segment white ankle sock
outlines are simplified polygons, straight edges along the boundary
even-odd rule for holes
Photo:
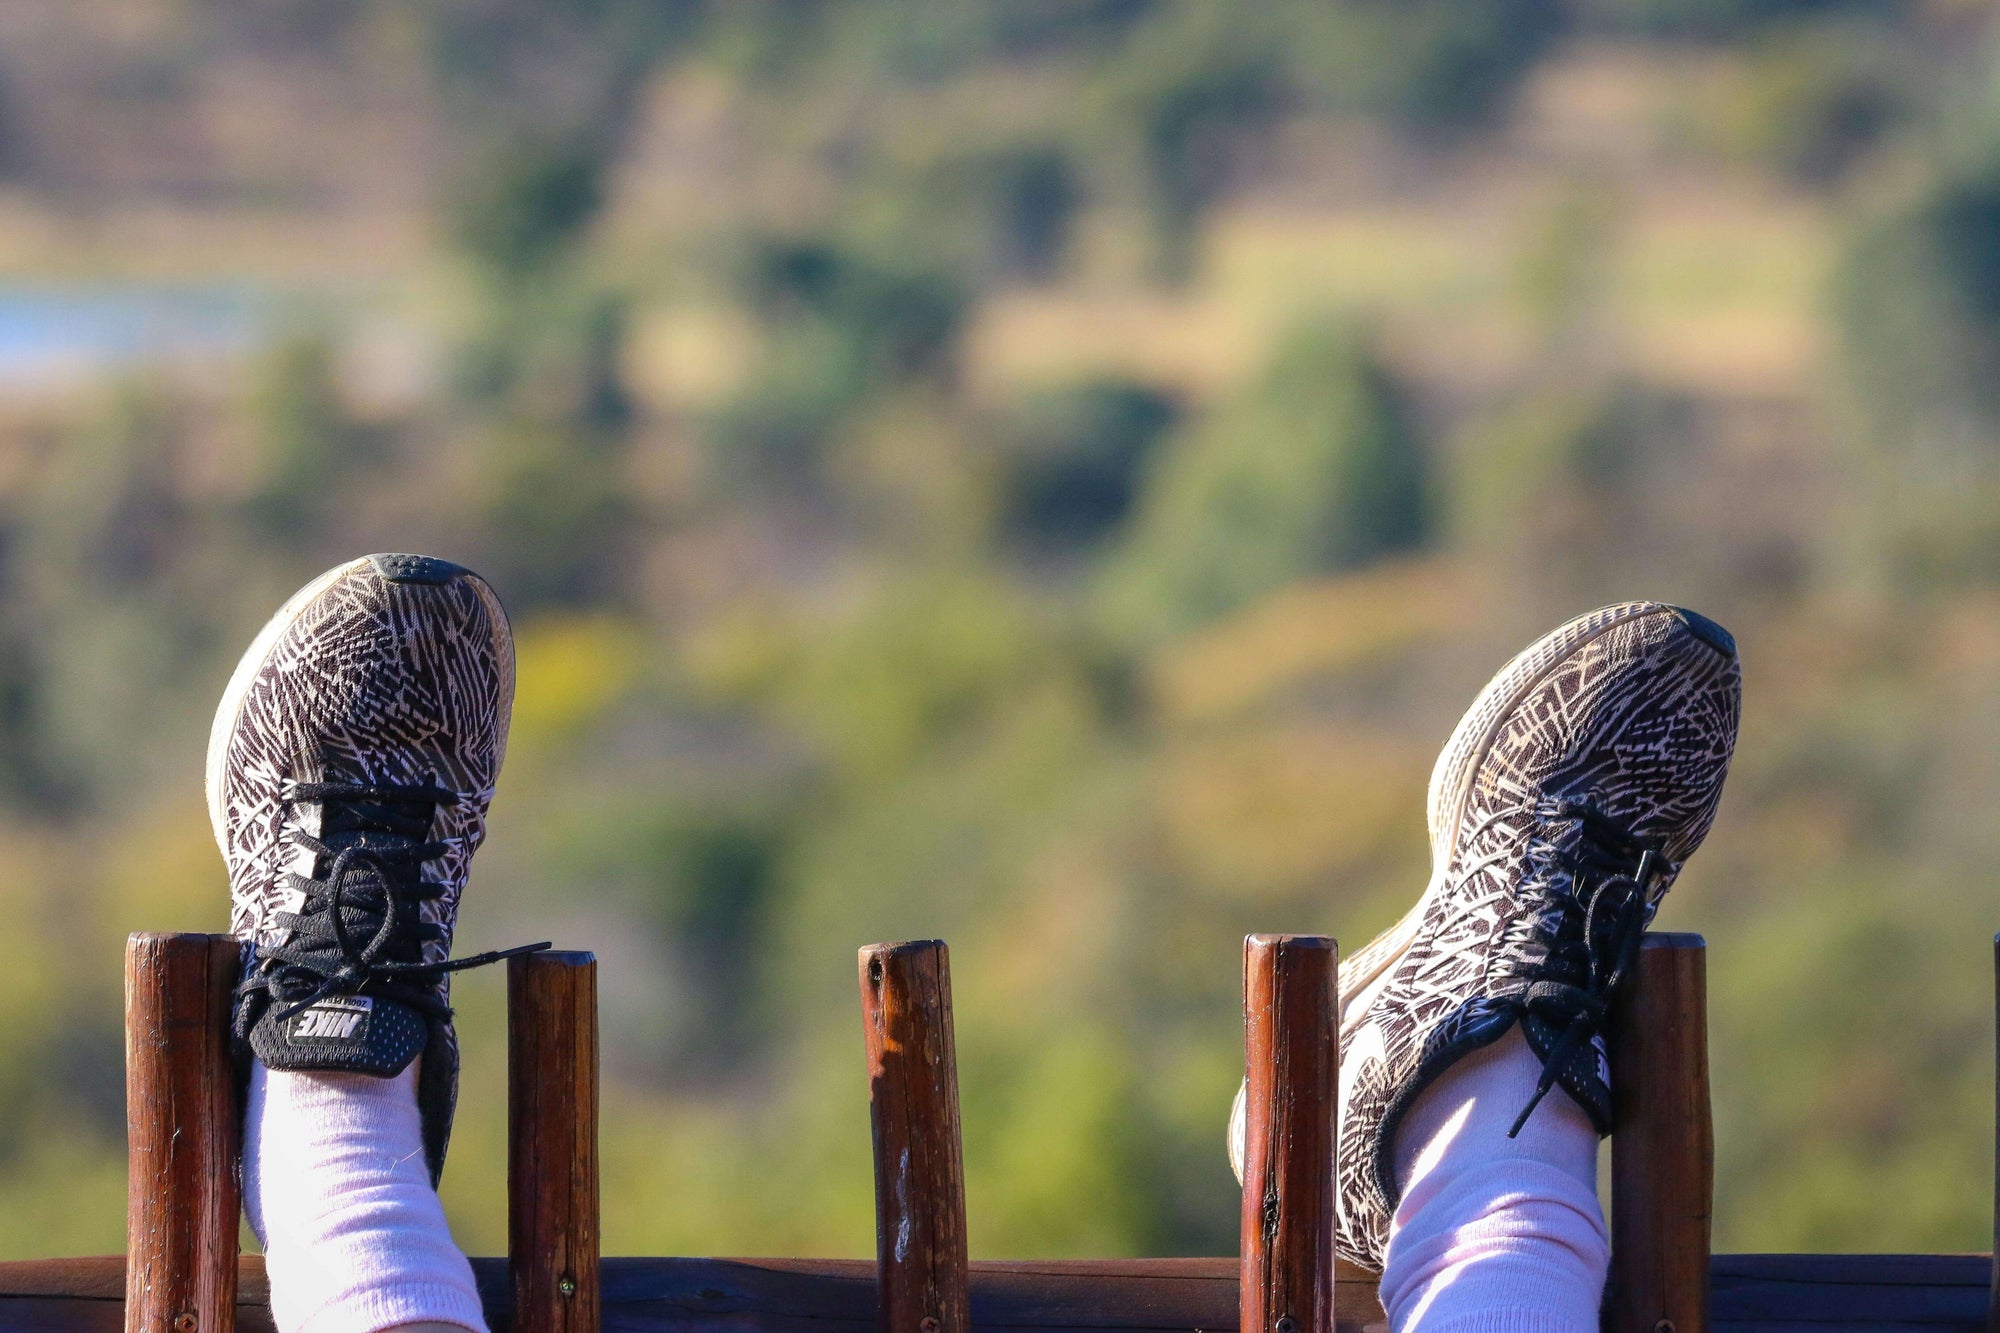
[[[430,1183],[422,1145],[414,1066],[391,1080],[356,1074],[268,1071],[260,1060],[253,1065],[246,1115],[243,1158],[244,1200],[249,1220],[265,1249],[273,1318],[280,1333],[371,1333],[414,1322],[444,1322],[487,1333],[469,1262],[452,1241],[441,1204]]]
[[[1499,1042],[1465,1057],[1420,1096],[1399,1129],[1394,1153],[1402,1198],[1391,1222],[1379,1292],[1395,1333],[1597,1333],[1610,1242],[1596,1194],[1597,1133],[1582,1109],[1559,1088],[1550,1090],[1515,1140],[1505,1137],[1542,1071],[1518,1026]]]

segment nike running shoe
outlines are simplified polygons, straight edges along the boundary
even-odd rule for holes
[[[422,1056],[417,1085],[432,1180],[442,1171],[456,1099],[458,1048],[449,1001],[450,973],[549,947],[544,944],[451,961],[449,951],[458,905],[504,755],[514,684],[514,651],[506,615],[488,584],[465,568],[421,555],[378,554],[344,563],[307,584],[265,625],[235,669],[214,720],[207,756],[206,791],[212,825],[231,877],[231,930],[246,946],[232,1023],[240,1057],[253,1054],[272,1070],[344,1071],[391,1078]]]
[[[1602,1135],[1612,1128],[1604,1021],[1659,903],[1710,827],[1733,750],[1740,706],[1740,672],[1732,637],[1720,626],[1692,612],[1650,601],[1611,606],[1572,621],[1530,646],[1489,682],[1459,724],[1435,766],[1428,796],[1434,874],[1421,899],[1397,925],[1342,964],[1337,1253],[1378,1270],[1397,1197],[1392,1146],[1400,1122],[1419,1094],[1461,1057],[1502,1037],[1517,1021],[1545,1070],[1536,1093],[1515,1122],[1517,1131],[1546,1093],[1557,1086],[1581,1105]],[[1243,1106],[1239,1091],[1229,1144],[1240,1177]]]

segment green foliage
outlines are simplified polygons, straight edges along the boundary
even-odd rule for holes
[[[867,256],[827,241],[767,242],[752,257],[747,292],[766,320],[777,326],[819,326],[834,335],[855,376],[878,376],[889,380],[947,369],[965,313],[966,295],[951,277]]]
[[[1173,401],[1146,385],[1119,381],[1094,381],[1037,394],[1018,407],[1004,426],[1009,442],[1002,521],[1006,535],[1031,554],[1061,554],[1093,545],[1120,527],[1134,505],[1141,477],[1159,441],[1181,415]]]
[[[1282,102],[1282,67],[1266,26],[1227,7],[1184,2],[1170,7],[1143,28],[1120,53],[1113,101],[1130,125],[1160,245],[1163,274],[1184,277],[1192,268],[1199,220],[1230,183],[1239,145],[1274,120]]]
[[[839,429],[873,391],[914,380],[948,378],[956,362],[957,342],[966,313],[967,294],[956,278],[934,269],[879,260],[827,240],[765,242],[753,248],[744,277],[745,296],[768,330],[765,354],[745,388],[712,420],[710,432],[724,478],[808,494],[828,487],[829,447]]]
[[[813,643],[782,690],[783,710],[817,739],[835,764],[869,776],[901,771],[928,746],[949,742],[963,729],[980,725],[987,713],[1037,670],[1036,653],[1042,646],[1033,608],[1016,592],[982,574],[941,571],[889,587],[861,616]]]
[[[448,205],[453,234],[466,253],[502,281],[516,281],[536,276],[573,251],[603,205],[603,163],[598,152],[579,142],[505,142],[492,148],[484,162],[467,176]]]
[[[525,606],[612,598],[621,590],[625,553],[620,539],[631,527],[632,507],[615,468],[615,451],[532,422],[504,427],[488,441],[481,453],[483,564],[495,578],[505,578],[514,598]]]
[[[1587,0],[1582,9],[1589,22],[1653,33],[1724,39],[1754,35],[1769,27],[1820,17],[1840,18],[1852,14],[1878,13],[1893,19],[1899,7],[1893,0]]]
[[[2000,346],[2000,168],[1988,166],[1946,179],[1913,209],[1888,220],[1860,241],[1840,291],[1844,331],[1854,346],[1854,372],[1865,378],[1866,392],[1890,414],[1929,414],[1968,410],[1987,415],[2000,406],[1990,369]],[[1923,327],[1948,329],[1951,336],[1925,340],[1908,336]]]
[[[1390,0],[1345,0],[1339,5],[1297,6],[1299,28],[1290,57],[1300,64],[1302,87],[1329,101],[1383,115],[1419,131],[1459,130],[1490,116],[1567,28],[1565,8],[1537,0],[1502,0],[1486,4],[1439,0],[1394,3]]]
[[[947,258],[958,271],[1043,282],[1057,276],[1068,254],[1078,213],[1083,204],[1081,173],[1070,153],[1058,144],[1026,142],[949,157],[908,190],[909,217],[905,228],[911,244]]]
[[[933,83],[963,73],[987,61],[1056,56],[1070,52],[1093,52],[1115,43],[1158,7],[1158,0],[955,0],[941,4],[899,0],[841,13],[837,23],[816,26],[815,33],[841,43],[858,58],[899,78]]]
[[[324,528],[323,518],[362,472],[381,461],[381,442],[349,414],[336,379],[335,348],[325,332],[307,332],[282,339],[267,352],[252,375],[250,414],[258,435],[259,457],[255,465],[256,485],[245,501],[246,520],[259,541],[295,549],[310,549]]]
[[[1510,405],[1473,429],[1454,471],[1453,529],[1460,541],[1489,550],[1548,534],[1547,524],[1568,512],[1616,512],[1619,492],[1634,482],[1639,452],[1655,423],[1656,403],[1632,385],[1553,386]]]
[[[1415,439],[1397,388],[1357,334],[1337,324],[1308,324],[1285,341],[1260,385],[1231,406],[1174,439],[1148,477],[1139,515],[1110,575],[1108,591],[1115,618],[1144,635],[1169,634],[1198,625],[1294,578],[1324,571],[1354,568],[1378,557],[1421,547],[1429,533],[1429,483],[1422,448]]]
[[[1609,277],[1608,251],[1619,215],[1615,201],[1600,184],[1581,180],[1568,182],[1560,188],[1520,258],[1516,275],[1520,301],[1529,320],[1551,344],[1588,338],[1588,322],[1602,300]]]
[[[1848,31],[1807,30],[1777,34],[1756,46],[1744,88],[1726,114],[1725,140],[1745,156],[1790,179],[1814,184],[1838,180],[1912,112],[1905,58],[1883,41]]]
[[[1945,177],[1912,208],[1877,223],[1857,239],[1837,280],[1834,297],[1860,463],[1882,480],[1883,491],[1855,532],[1897,584],[1962,577],[2000,563],[2000,527],[1993,501],[2000,492],[2000,454],[1990,446],[2000,417],[2000,385],[1992,371],[2000,362],[2000,169],[1983,164]]]

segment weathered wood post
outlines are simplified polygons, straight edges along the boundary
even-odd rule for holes
[[[941,940],[870,945],[859,951],[860,984],[866,1036],[875,1169],[879,1288],[878,1325],[881,1333],[970,1333],[968,1267],[962,1156],[948,953]]]
[[[1706,1038],[1705,942],[1695,934],[1649,933],[1642,942],[1634,976],[1614,1014],[1610,1038],[1615,1130],[1612,1141],[1612,1258],[1608,1295],[1609,1333],[1706,1333],[1708,1322],[1710,1235],[1713,1188],[1713,1140]]]
[[[1991,1272],[1987,1321],[1988,1333],[2000,1333],[2000,935],[1996,935],[1994,945],[1996,989],[1995,995],[1996,1029],[1996,1078],[1994,1252]]]
[[[598,1120],[598,1046],[595,957],[589,952],[549,951],[508,959],[509,1139],[509,1244],[516,1333],[598,1333],[600,1326]]]
[[[240,944],[232,937],[197,934],[133,934],[127,946],[125,1027],[128,1141],[128,1239],[125,1317],[126,1333],[233,1333],[237,1285],[239,1198],[237,1170],[241,1121],[228,1037],[231,996],[240,964]]]
[[[1337,943],[1319,936],[1251,935],[1245,939],[1244,998],[1247,1079],[1240,1248],[1239,1333],[1334,1333],[1335,1116],[1338,1068]]]

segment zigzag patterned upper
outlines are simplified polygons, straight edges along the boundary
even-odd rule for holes
[[[444,896],[425,905],[424,917],[442,927],[445,937],[425,944],[425,960],[444,960],[471,859],[484,836],[486,814],[503,757],[513,689],[512,644],[503,610],[483,580],[456,568],[439,583],[385,577],[373,559],[361,559],[329,571],[280,611],[246,656],[217,715],[211,749],[209,800],[232,885],[232,932],[247,940],[269,940],[274,914],[285,906],[284,871],[299,868],[300,852],[288,835],[294,826],[317,834],[315,808],[287,801],[288,784],[328,780],[420,784],[433,781],[461,796],[439,810],[433,836],[448,852],[424,867],[425,877],[444,886]]]
[[[1489,684],[1454,733],[1432,775],[1431,818],[1438,871],[1423,898],[1400,925],[1356,956],[1342,1034],[1339,1252],[1353,1261],[1378,1267],[1396,1194],[1390,1148],[1396,1126],[1417,1094],[1463,1054],[1496,1039],[1524,1015],[1523,994],[1542,968],[1562,913],[1573,909],[1561,879],[1582,853],[1583,824],[1562,812],[1584,805],[1658,850],[1662,860],[1648,887],[1645,917],[1709,830],[1733,748],[1740,704],[1740,670],[1728,634],[1700,617],[1655,603],[1633,603],[1604,609],[1566,624],[1519,656]],[[1602,1042],[1595,1034],[1559,1061],[1558,1083],[1609,1129]],[[1531,1023],[1530,1043],[1548,1059],[1550,1036]]]
[[[434,1182],[442,1172],[457,1096],[458,1043],[448,1016],[449,973],[415,984],[434,998],[423,1005],[350,995],[336,985],[309,1007],[272,1008],[273,949],[294,947],[299,935],[282,917],[305,907],[297,883],[327,872],[326,857],[301,844],[297,835],[320,839],[323,802],[300,798],[297,784],[354,784],[349,793],[379,786],[438,789],[452,799],[435,801],[425,844],[440,848],[416,873],[440,892],[422,900],[418,919],[438,928],[419,948],[422,963],[444,963],[473,854],[484,838],[486,815],[504,754],[514,686],[513,641],[500,603],[482,579],[454,565],[420,556],[371,556],[339,566],[307,585],[277,613],[245,653],[220,704],[211,735],[207,769],[209,813],[231,877],[231,931],[247,943],[246,976],[237,998],[236,1030],[271,1067],[348,1069],[382,1075],[400,1070],[420,1050],[418,1093],[427,1161]],[[365,849],[369,834],[337,834],[344,847]],[[380,862],[371,871],[382,894]]]

